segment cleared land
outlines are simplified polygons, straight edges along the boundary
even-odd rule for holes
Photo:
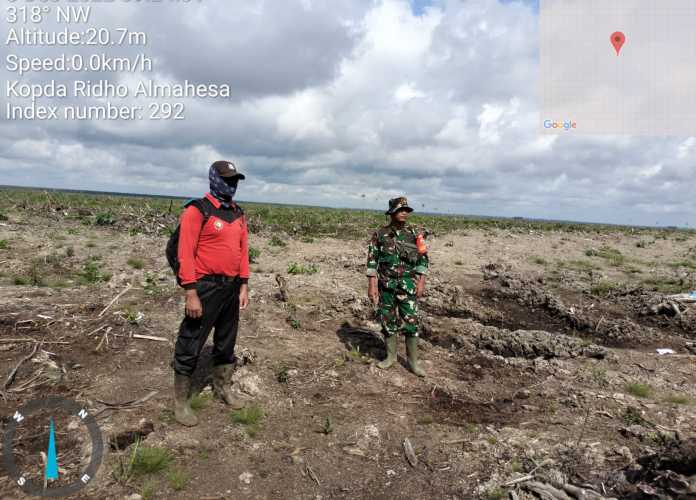
[[[15,409],[34,398],[56,393],[84,403],[97,417],[109,446],[97,478],[75,498],[120,498],[135,493],[147,498],[429,498],[503,498],[512,490],[521,498],[571,494],[575,486],[609,497],[640,498],[650,490],[673,497],[694,490],[696,465],[696,306],[669,296],[696,289],[696,233],[686,231],[451,217],[413,217],[413,222],[428,229],[432,269],[423,303],[421,354],[428,377],[418,380],[403,367],[403,342],[399,345],[401,364],[385,373],[373,365],[385,353],[366,293],[365,244],[372,230],[385,221],[379,213],[247,204],[252,249],[251,307],[242,314],[238,351],[245,363],[235,375],[237,389],[248,404],[242,412],[232,412],[209,397],[207,356],[199,367],[196,406],[202,425],[186,430],[172,422],[170,358],[184,303],[164,258],[164,244],[178,217],[180,201],[3,189],[0,204],[0,408],[3,430]],[[84,434],[58,431],[58,451],[64,480],[74,479],[79,470],[70,466],[91,453]],[[47,425],[36,422],[36,432],[16,437],[16,459],[29,470],[41,471],[41,456],[47,441]],[[0,470],[0,494],[15,499],[19,491]],[[657,348],[671,348],[675,354],[657,355]]]

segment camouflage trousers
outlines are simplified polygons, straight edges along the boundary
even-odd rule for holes
[[[415,293],[409,293],[400,289],[391,289],[381,288],[379,291],[380,298],[378,308],[378,317],[381,323],[382,330],[385,336],[391,336],[401,331],[407,336],[412,336],[417,337],[419,328],[417,299]]]

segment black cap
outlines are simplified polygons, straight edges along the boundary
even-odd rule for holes
[[[217,161],[212,164],[212,168],[214,168],[217,170],[221,177],[237,177],[241,179],[245,179],[245,175],[244,175],[238,171],[234,163],[227,161]]]

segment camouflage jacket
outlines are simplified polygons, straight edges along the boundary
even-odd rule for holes
[[[374,233],[368,246],[367,269],[367,276],[377,276],[381,284],[389,288],[396,288],[396,282],[404,278],[412,278],[417,274],[426,274],[428,269],[429,261],[427,254],[422,255],[418,254],[416,243],[416,229],[409,225],[405,225],[403,229],[399,230],[388,224]]]

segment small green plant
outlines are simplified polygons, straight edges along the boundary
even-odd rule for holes
[[[318,268],[313,264],[306,266],[293,262],[288,265],[287,270],[288,274],[298,275],[299,274],[315,274],[319,272]]]
[[[429,425],[433,424],[434,420],[432,416],[430,415],[426,415],[417,419],[417,424],[422,425]]]
[[[292,328],[297,330],[301,329],[301,324],[297,316],[297,306],[291,303],[287,303],[286,306],[287,315],[286,320]]]
[[[606,279],[602,279],[592,285],[590,290],[593,295],[600,296],[604,297],[609,295],[615,290],[619,288],[618,284],[612,281]]]
[[[172,452],[165,448],[148,447],[140,445],[140,440],[136,440],[131,447],[131,451],[124,457],[118,459],[114,468],[114,478],[121,483],[126,484],[133,478],[152,474],[166,470],[174,459]]]
[[[133,462],[132,470],[134,475],[139,476],[160,472],[168,468],[174,458],[172,452],[166,448],[154,447],[139,447],[135,455],[135,459]]]
[[[197,393],[192,396],[190,400],[190,404],[191,408],[195,411],[199,411],[206,407],[212,398],[211,394],[207,393]]]
[[[514,473],[518,473],[523,472],[524,469],[522,464],[517,458],[513,458],[510,464],[511,471]]]
[[[359,346],[354,346],[350,343],[350,351],[346,355],[348,360],[356,362],[360,362],[364,364],[370,364],[370,359],[361,352]]]
[[[334,431],[333,430],[332,420],[330,416],[327,416],[324,421],[322,428],[322,433],[326,435],[330,434]]]
[[[607,371],[605,368],[597,367],[593,367],[591,371],[591,377],[593,381],[596,385],[601,387],[605,387],[609,385],[607,377]]]
[[[474,433],[478,431],[478,427],[473,423],[469,422],[465,424],[463,428],[465,432],[470,433]]]
[[[304,236],[306,237],[302,237],[301,240],[304,243],[308,243],[310,244],[315,242],[314,238],[312,237]]]
[[[544,266],[545,265],[548,263],[544,258],[537,256],[533,256],[529,258],[531,263]]]
[[[97,262],[100,259],[93,257],[86,261],[83,265],[82,271],[78,274],[84,284],[93,284],[101,282],[106,282],[110,280],[111,274],[102,272]]]
[[[110,212],[105,212],[97,215],[95,220],[95,224],[99,226],[107,226],[114,225],[116,221],[112,213]]]
[[[230,419],[233,423],[243,425],[245,428],[247,433],[250,437],[254,437],[260,429],[261,422],[265,415],[263,409],[257,405],[251,405],[235,411],[231,412]]]
[[[665,398],[665,402],[672,404],[681,405],[687,405],[690,403],[690,399],[687,396],[683,395],[676,394],[672,394],[666,397]]]
[[[504,500],[508,495],[506,491],[499,487],[497,487],[486,491],[485,496],[486,500]]]
[[[40,259],[34,259],[29,270],[29,283],[33,286],[46,286],[42,271],[42,265]]]
[[[288,370],[287,366],[283,365],[281,365],[281,366],[277,368],[275,375],[276,375],[276,380],[280,383],[287,383],[289,379]]]
[[[642,415],[640,410],[634,407],[628,406],[622,415],[623,422],[627,425],[642,425],[646,423]]]
[[[127,322],[132,325],[138,325],[142,321],[143,317],[142,313],[138,312],[127,307],[121,311],[123,319]]]
[[[9,244],[8,240],[4,239],[1,239],[0,242],[0,250],[5,250],[9,248]]]
[[[127,264],[134,269],[139,270],[144,268],[144,261],[140,259],[135,258],[132,258],[128,259]]]
[[[141,495],[144,500],[150,500],[154,498],[157,490],[158,484],[157,480],[151,478],[151,479],[146,480],[143,484],[141,491]]]
[[[601,268],[588,260],[572,260],[567,262],[559,261],[557,262],[557,266],[560,268],[568,267],[566,268],[577,271],[588,272],[599,269]]]
[[[611,265],[615,267],[621,266],[626,260],[624,255],[617,249],[607,246],[603,246],[599,249],[590,249],[586,250],[585,255],[589,257],[596,256],[605,259]]]
[[[250,246],[248,250],[249,262],[252,263],[256,263],[261,254],[261,251],[254,247]]]
[[[153,273],[147,272],[145,274],[145,279],[143,285],[143,289],[147,295],[155,295],[159,294],[162,290],[157,282],[156,277]]]
[[[672,262],[667,264],[669,268],[670,267],[674,269],[678,269],[682,268],[690,270],[696,270],[696,262],[689,260],[682,260],[680,261]]]
[[[676,293],[680,293],[692,287],[693,283],[677,278],[666,278],[656,277],[644,280],[643,283],[646,287],[659,292],[672,294]]]
[[[89,248],[94,248],[96,247],[96,243],[91,241],[89,241],[86,243],[86,247]]]
[[[486,439],[489,444],[494,445],[498,444],[499,441],[497,437],[490,435],[492,436],[488,436]]]
[[[662,448],[670,447],[676,443],[677,439],[674,434],[668,432],[660,431],[655,432],[649,432],[646,437],[652,441],[658,446]]]
[[[174,491],[180,491],[184,489],[190,479],[191,475],[186,471],[179,468],[175,468],[168,471],[167,475],[167,479],[170,486]]]
[[[29,285],[31,279],[25,276],[15,276],[13,280],[14,285],[20,286],[24,286]]]
[[[269,242],[269,246],[280,247],[284,247],[288,244],[284,241],[279,237],[280,236],[274,235]]]
[[[174,412],[170,409],[162,409],[159,414],[159,420],[164,423],[168,424],[172,424],[175,423],[175,419]]]
[[[66,248],[66,253],[65,251],[66,257],[72,257],[76,254],[75,253],[74,247],[70,246]]]
[[[642,398],[646,398],[652,395],[654,389],[648,384],[635,382],[633,383],[629,383],[625,385],[625,390],[630,394],[636,397]]]

